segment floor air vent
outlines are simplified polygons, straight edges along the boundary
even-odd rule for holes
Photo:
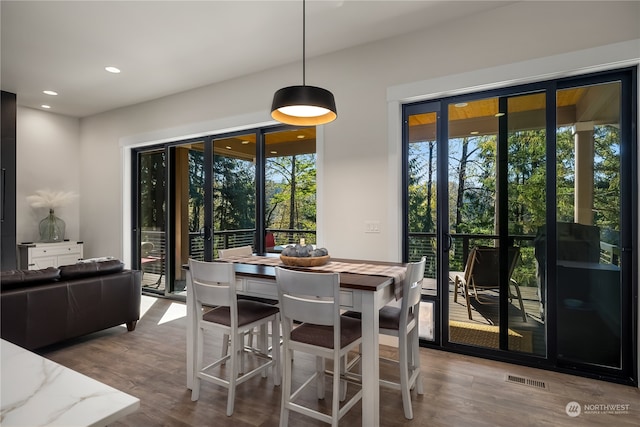
[[[544,381],[538,380],[507,374],[506,381],[509,382],[519,384],[536,388],[544,390],[549,390],[546,384]]]

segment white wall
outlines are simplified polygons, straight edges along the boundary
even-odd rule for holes
[[[388,202],[401,190],[395,185],[396,172],[388,159],[389,126],[387,112],[387,91],[389,87],[431,79],[640,38],[637,17],[640,13],[640,2],[522,2],[506,5],[485,13],[434,28],[307,60],[307,83],[329,88],[335,95],[338,109],[338,120],[324,127],[322,178],[319,187],[324,204],[319,210],[322,242],[335,256],[386,260],[397,259],[397,218]],[[235,126],[249,126],[269,120],[268,110],[274,91],[299,80],[300,64],[291,65],[83,119],[80,123],[81,159],[78,172],[80,176],[80,236],[85,242],[85,256],[111,255],[128,258],[129,249],[126,219],[129,207],[123,180],[130,173],[122,166],[128,145],[204,132],[219,132]],[[379,234],[364,234],[364,220],[379,220],[382,226]],[[59,170],[63,176],[70,172]]]
[[[18,243],[39,240],[38,226],[40,221],[49,214],[47,208],[32,208],[26,200],[27,196],[34,194],[36,190],[47,189],[54,191],[74,192],[80,194],[80,119],[44,112],[32,108],[17,107],[17,161],[17,195],[16,206],[17,210],[16,235]],[[56,215],[66,222],[66,239],[75,240],[80,239],[80,200],[76,199],[69,204],[55,210]]]

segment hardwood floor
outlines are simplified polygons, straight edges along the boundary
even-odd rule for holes
[[[414,420],[406,420],[403,415],[400,392],[381,387],[380,425],[384,427],[401,426],[451,427],[456,426],[637,426],[640,418],[640,391],[636,388],[428,349],[420,349],[425,395],[413,395]],[[238,387],[233,417],[225,416],[226,389],[203,382],[199,402],[192,402],[190,390],[186,388],[186,347],[184,303],[143,296],[146,311],[133,332],[127,332],[125,327],[117,327],[40,351],[43,356],[142,399],[139,411],[116,422],[113,426],[149,427],[162,426],[279,426],[280,387],[274,387],[271,377],[252,379]],[[547,390],[504,381],[508,374],[546,382]],[[602,409],[593,405],[628,405],[628,411],[619,414],[585,413],[586,409]],[[341,421],[341,426],[361,425],[361,407],[358,403]],[[290,418],[290,426],[322,426],[326,424],[293,413]],[[296,372],[313,370],[314,362],[300,353],[293,362]],[[572,401],[581,403],[582,413],[577,417],[569,417],[564,408]],[[386,378],[397,377],[395,366],[382,362],[381,375]],[[383,346],[380,353],[395,355],[395,349]],[[328,387],[327,402],[331,394]]]

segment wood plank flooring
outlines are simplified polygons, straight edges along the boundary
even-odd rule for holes
[[[414,420],[404,419],[400,392],[381,387],[380,425],[384,427],[403,426],[428,426],[432,427],[473,426],[637,426],[640,418],[640,392],[637,388],[428,349],[420,349],[425,395],[413,395]],[[186,321],[183,303],[144,296],[147,309],[134,332],[127,332],[125,327],[117,327],[39,351],[44,356],[141,399],[141,408],[136,412],[116,422],[111,426],[151,427],[160,426],[279,426],[280,387],[274,387],[271,377],[250,380],[238,387],[234,415],[226,417],[226,390],[203,382],[199,402],[192,402],[190,390],[186,389]],[[602,405],[607,404],[629,405],[627,411],[621,414],[585,413],[586,405]],[[504,381],[507,374],[544,381],[549,389],[545,390]],[[340,422],[344,427],[361,425],[361,407],[358,403]],[[301,372],[314,369],[313,360],[297,355],[293,365],[299,379]],[[327,425],[293,413],[290,418],[290,426],[322,426]],[[566,405],[573,401],[581,403],[583,412],[577,417],[569,417],[565,411]],[[396,367],[382,362],[381,375],[386,378],[397,378]],[[384,355],[395,357],[395,349],[384,346],[380,350]]]

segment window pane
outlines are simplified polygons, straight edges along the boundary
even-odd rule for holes
[[[437,114],[433,112],[410,115],[408,121],[409,125],[408,132],[409,139],[408,156],[408,180],[407,184],[408,206],[408,262],[416,262],[426,255],[425,277],[423,284],[423,293],[433,295],[437,293],[436,273],[437,269],[436,243],[437,203],[437,161],[436,126]]]
[[[565,99],[571,99],[575,108],[558,115],[557,144],[557,270],[558,358],[616,368],[621,367],[621,285],[619,257],[620,218],[621,204],[620,181],[621,160],[620,155],[620,82],[613,82],[558,91],[557,96],[559,108]]]
[[[311,127],[267,133],[265,137],[265,154],[266,158],[265,179],[266,206],[265,211],[266,245],[268,251],[280,252],[285,245],[298,243],[303,239],[306,244],[316,244],[316,127]]]
[[[254,246],[254,238],[256,223],[256,171],[255,167],[256,151],[256,142],[255,133],[218,139],[214,139],[213,186],[213,209],[214,257],[217,257],[217,249],[238,247],[248,245]]]
[[[166,163],[164,150],[158,150],[140,154],[139,188],[140,194],[140,242],[141,256],[140,263],[143,274],[143,286],[163,290],[165,282],[163,273],[166,249],[165,240],[166,223],[165,176]]]

